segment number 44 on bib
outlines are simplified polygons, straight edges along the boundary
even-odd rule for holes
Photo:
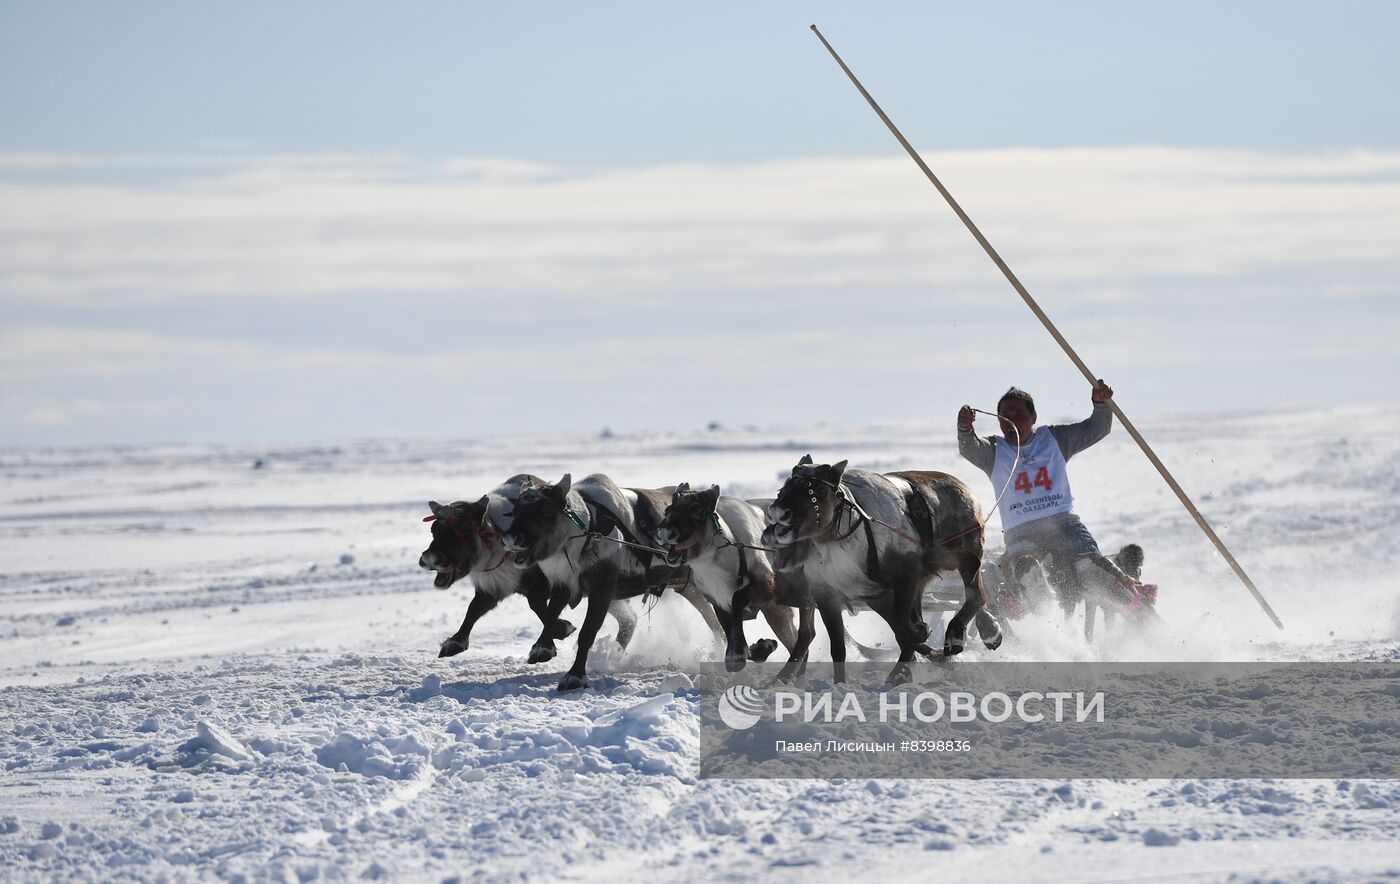
[[[1023,494],[1031,494],[1034,488],[1053,489],[1053,483],[1049,475],[1048,468],[1042,467],[1036,472],[1033,481],[1027,471],[1023,471],[1017,474],[1013,486],[1015,490]]]

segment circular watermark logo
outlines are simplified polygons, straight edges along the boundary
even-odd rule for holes
[[[738,684],[727,688],[720,697],[718,703],[718,713],[723,723],[732,729],[743,730],[753,727],[760,719],[765,708],[762,696],[758,690],[748,685]]]

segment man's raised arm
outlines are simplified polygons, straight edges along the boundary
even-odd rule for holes
[[[989,439],[978,436],[973,429],[975,413],[971,406],[965,405],[960,410],[957,423],[957,435],[959,451],[962,457],[981,469],[990,476],[995,462],[995,451],[993,443]]]
[[[1112,427],[1113,413],[1108,403],[1113,398],[1113,390],[1102,379],[1098,379],[1091,394],[1093,411],[1087,419],[1073,424],[1055,425],[1048,427],[1056,440],[1062,455],[1067,461],[1074,455],[1093,445],[1108,435]]]

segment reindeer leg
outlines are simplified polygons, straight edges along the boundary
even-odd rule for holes
[[[785,649],[791,652],[797,643],[797,634],[794,624],[794,617],[795,611],[789,606],[781,604],[775,601],[770,601],[763,609],[765,619],[774,633]]]
[[[764,618],[783,647],[791,653],[797,642],[797,638],[793,624],[793,610],[788,606],[780,604],[770,598],[761,608]],[[750,660],[766,660],[776,649],[777,643],[770,639],[756,641],[750,649]]]
[[[1010,621],[1002,604],[1006,597],[1007,589],[1003,572],[994,566],[988,568],[986,562],[980,572],[986,605],[979,611],[975,618],[979,633],[990,651],[999,648],[1005,636],[1011,633]],[[989,584],[995,588],[991,593],[987,591]],[[994,644],[990,639],[991,635],[997,637]]]
[[[600,568],[604,572],[582,575],[588,595],[588,605],[583,624],[579,631],[575,661],[558,685],[560,692],[584,688],[590,686],[586,674],[586,664],[589,651],[604,620],[616,589],[617,575],[616,570]]]
[[[557,653],[554,643],[559,615],[569,600],[570,592],[567,587],[560,585],[551,586],[548,604],[543,619],[543,632],[530,651],[526,661],[530,664],[537,664],[553,659]]]
[[[912,646],[923,642],[928,638],[929,630],[924,620],[922,608],[922,585],[917,573],[917,566],[911,563],[907,569],[903,569],[892,577],[894,585],[890,622],[901,648],[906,644]],[[896,624],[901,613],[903,617],[902,628]]]
[[[1005,633],[1000,620],[984,607],[975,614],[975,622],[985,647],[989,650],[996,650],[1003,644]]]
[[[441,643],[438,658],[452,657],[465,651],[469,648],[470,633],[476,622],[484,615],[496,607],[497,599],[478,590],[469,606],[468,611],[461,625],[455,634]]]
[[[965,603],[951,618],[945,631],[944,656],[951,656],[961,653],[965,645],[967,624],[982,611],[986,602],[980,574],[980,554],[973,552],[964,552],[959,555],[958,569],[965,585]],[[1000,645],[1001,635],[993,619],[988,618],[991,631],[982,633],[984,644],[992,648]],[[978,620],[979,631],[984,621]]]
[[[892,631],[899,648],[899,658],[887,678],[889,685],[907,684],[912,678],[911,666],[916,650],[928,636],[928,629],[922,618],[921,605],[921,588],[916,574],[907,572],[893,575],[894,586],[889,606],[872,607],[885,619]]]
[[[616,599],[608,606],[608,611],[618,623],[618,630],[616,640],[620,647],[625,650],[633,636],[637,622],[637,615],[628,602],[623,599]]]
[[[790,657],[778,675],[779,681],[788,682],[805,671],[810,645],[815,636],[815,605],[807,604],[800,607],[798,611],[798,624],[796,640],[790,651]]]
[[[697,590],[690,588],[674,590],[677,594],[698,611],[713,634],[724,635],[724,629],[717,616],[715,607]]]
[[[731,598],[730,608],[727,612],[715,607],[716,616],[726,616],[729,620],[726,630],[726,669],[732,673],[743,669],[748,658],[749,650],[744,633],[744,616],[751,601],[751,587],[746,584],[735,592]]]
[[[821,617],[828,634],[833,665],[833,682],[840,683],[845,681],[845,664],[846,656],[845,633],[842,609],[838,604],[827,603],[819,606]]]
[[[980,566],[976,566],[975,570],[970,570],[968,566],[960,565],[959,571],[964,581],[965,588],[970,592],[974,590],[983,603],[977,609],[974,616],[979,635],[985,647],[989,650],[997,650],[1004,642],[1004,634],[997,619],[986,605],[986,595],[982,580]]]
[[[732,610],[726,610],[714,605],[713,612],[720,625],[722,633],[725,638],[725,666],[727,671],[736,672],[743,669],[747,659],[744,652],[742,641],[742,618],[735,616]],[[736,640],[736,621],[738,625],[737,630],[738,637]]]
[[[549,620],[550,582],[536,567],[525,572],[521,582],[529,606],[543,624]],[[561,617],[555,617],[551,637],[556,640],[561,640],[573,633],[575,628],[571,622]]]

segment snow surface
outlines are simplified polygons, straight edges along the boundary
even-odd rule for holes
[[[919,878],[954,875],[976,880],[1333,880],[1400,876],[1400,784],[1386,781],[1285,780],[699,781],[697,695],[687,664],[724,656],[692,609],[667,598],[644,614],[627,653],[602,636],[591,661],[592,689],[567,696],[553,691],[573,646],[539,668],[523,662],[538,623],[519,598],[480,621],[466,654],[439,661],[437,644],[456,629],[472,590],[467,582],[441,593],[415,563],[427,540],[426,501],[476,497],[510,474],[606,471],[627,486],[715,482],[744,497],[770,494],[801,454],[873,469],[944,468],[969,481],[989,506],[992,494],[983,476],[955,456],[951,418],[936,425],[752,428],[638,436],[351,442],[279,447],[181,445],[0,451],[0,682],[0,869],[6,879],[476,879]],[[1399,660],[1400,408],[1181,415],[1139,423],[1287,625],[1275,631],[1121,430],[1071,463],[1077,508],[1105,548],[1141,542],[1171,633],[1149,640],[1114,632],[1092,647],[1056,615],[1025,627],[997,653],[973,649],[956,666],[984,660]],[[851,628],[866,643],[889,643],[881,625],[866,613]],[[830,659],[819,634],[815,659]]]

